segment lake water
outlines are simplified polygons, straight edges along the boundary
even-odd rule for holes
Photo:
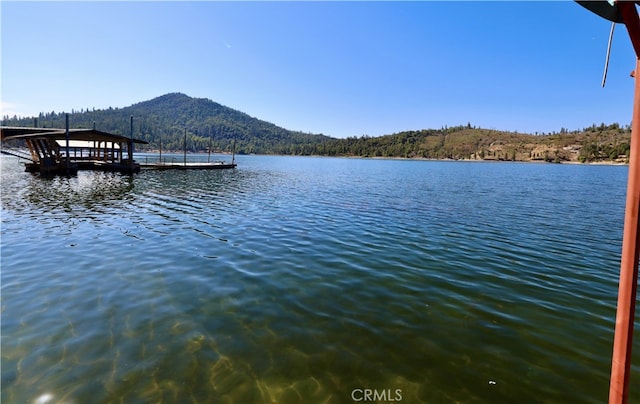
[[[238,156],[238,169],[215,171],[144,171],[134,176],[82,171],[76,177],[45,179],[24,172],[16,158],[1,157],[2,203],[1,255],[2,403],[97,403],[206,402],[351,403],[370,398],[411,403],[531,403],[606,402],[608,391],[626,185],[627,167],[505,163],[445,162],[295,157]],[[630,402],[640,402],[640,334],[635,337]]]

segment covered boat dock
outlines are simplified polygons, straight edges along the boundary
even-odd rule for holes
[[[92,129],[66,129],[19,127],[8,127],[2,126],[0,131],[3,144],[2,153],[16,156],[29,161],[25,164],[26,171],[48,174],[71,174],[80,170],[98,170],[131,173],[140,171],[140,166],[133,158],[133,143],[147,144],[146,141]],[[24,141],[28,150],[28,154],[4,147],[5,142],[12,141]]]

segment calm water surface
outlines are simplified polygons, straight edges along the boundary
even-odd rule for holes
[[[362,389],[375,389],[381,400],[421,403],[603,402],[607,400],[627,172],[627,167],[246,156],[240,156],[238,170],[143,172],[135,176],[81,171],[76,177],[45,179],[24,172],[16,158],[1,157],[2,205],[1,261],[2,403],[60,402],[65,403],[231,402],[346,403],[363,398]],[[631,402],[640,402],[640,336],[636,335]]]

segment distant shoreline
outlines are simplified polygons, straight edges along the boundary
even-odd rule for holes
[[[545,164],[585,165],[600,165],[623,166],[628,166],[628,163],[608,160],[582,162],[573,160],[556,162],[554,161],[532,160],[508,160],[486,159],[443,159],[419,157],[398,157],[390,156],[386,157],[380,156],[349,156],[305,155],[275,154],[236,154],[239,155],[251,155],[272,156],[295,157],[315,157],[338,158],[361,159],[386,160],[426,161],[466,162],[499,163],[522,163]],[[179,150],[163,150],[161,154],[176,154],[183,155],[185,151]],[[187,151],[186,155],[208,155],[209,153],[205,151]],[[136,153],[160,154],[160,150],[144,150]],[[223,155],[231,155],[234,153],[217,151],[210,154]]]

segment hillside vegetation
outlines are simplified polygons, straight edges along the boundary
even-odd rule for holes
[[[192,152],[206,151],[211,143],[215,150],[231,152],[234,139],[237,143],[236,152],[240,154],[264,154],[380,157],[522,161],[575,162],[626,162],[630,144],[630,127],[616,124],[592,126],[582,130],[570,131],[563,128],[558,133],[535,135],[477,128],[470,125],[402,132],[378,137],[363,136],[340,139],[322,135],[291,131],[206,99],[190,97],[180,93],[172,93],[126,107],[72,111],[70,118],[71,128],[90,128],[95,125],[96,129],[117,134],[130,135],[130,116],[134,117],[134,137],[150,142],[139,150],[183,150],[186,131],[188,150]],[[39,113],[37,126],[64,128],[64,113]],[[2,124],[8,126],[33,126],[36,117],[22,118],[5,116]]]
[[[122,108],[95,109],[70,112],[70,127],[75,128],[95,128],[99,130],[127,136],[131,135],[130,124],[130,116],[134,117],[133,137],[149,142],[148,149],[183,150],[185,131],[187,136],[187,149],[192,152],[207,150],[211,141],[215,150],[230,151],[235,138],[239,153],[266,153],[289,154],[296,145],[312,145],[331,139],[326,136],[303,133],[288,130],[250,116],[244,113],[203,98],[193,98],[181,93],[172,93]],[[37,118],[38,127],[65,128],[65,114],[53,112],[40,114]],[[34,126],[34,117],[20,119],[4,117],[3,126]],[[146,147],[137,147],[139,151]]]
[[[394,157],[440,159],[456,159],[515,161],[582,162],[610,161],[622,163],[626,162],[629,150],[630,138],[630,127],[623,128],[618,124],[602,125],[592,126],[581,131],[566,131],[545,135],[534,135],[475,128],[470,125],[433,130],[407,131],[380,137],[355,137],[344,139],[337,139],[314,146],[318,155],[344,155],[378,157]]]

